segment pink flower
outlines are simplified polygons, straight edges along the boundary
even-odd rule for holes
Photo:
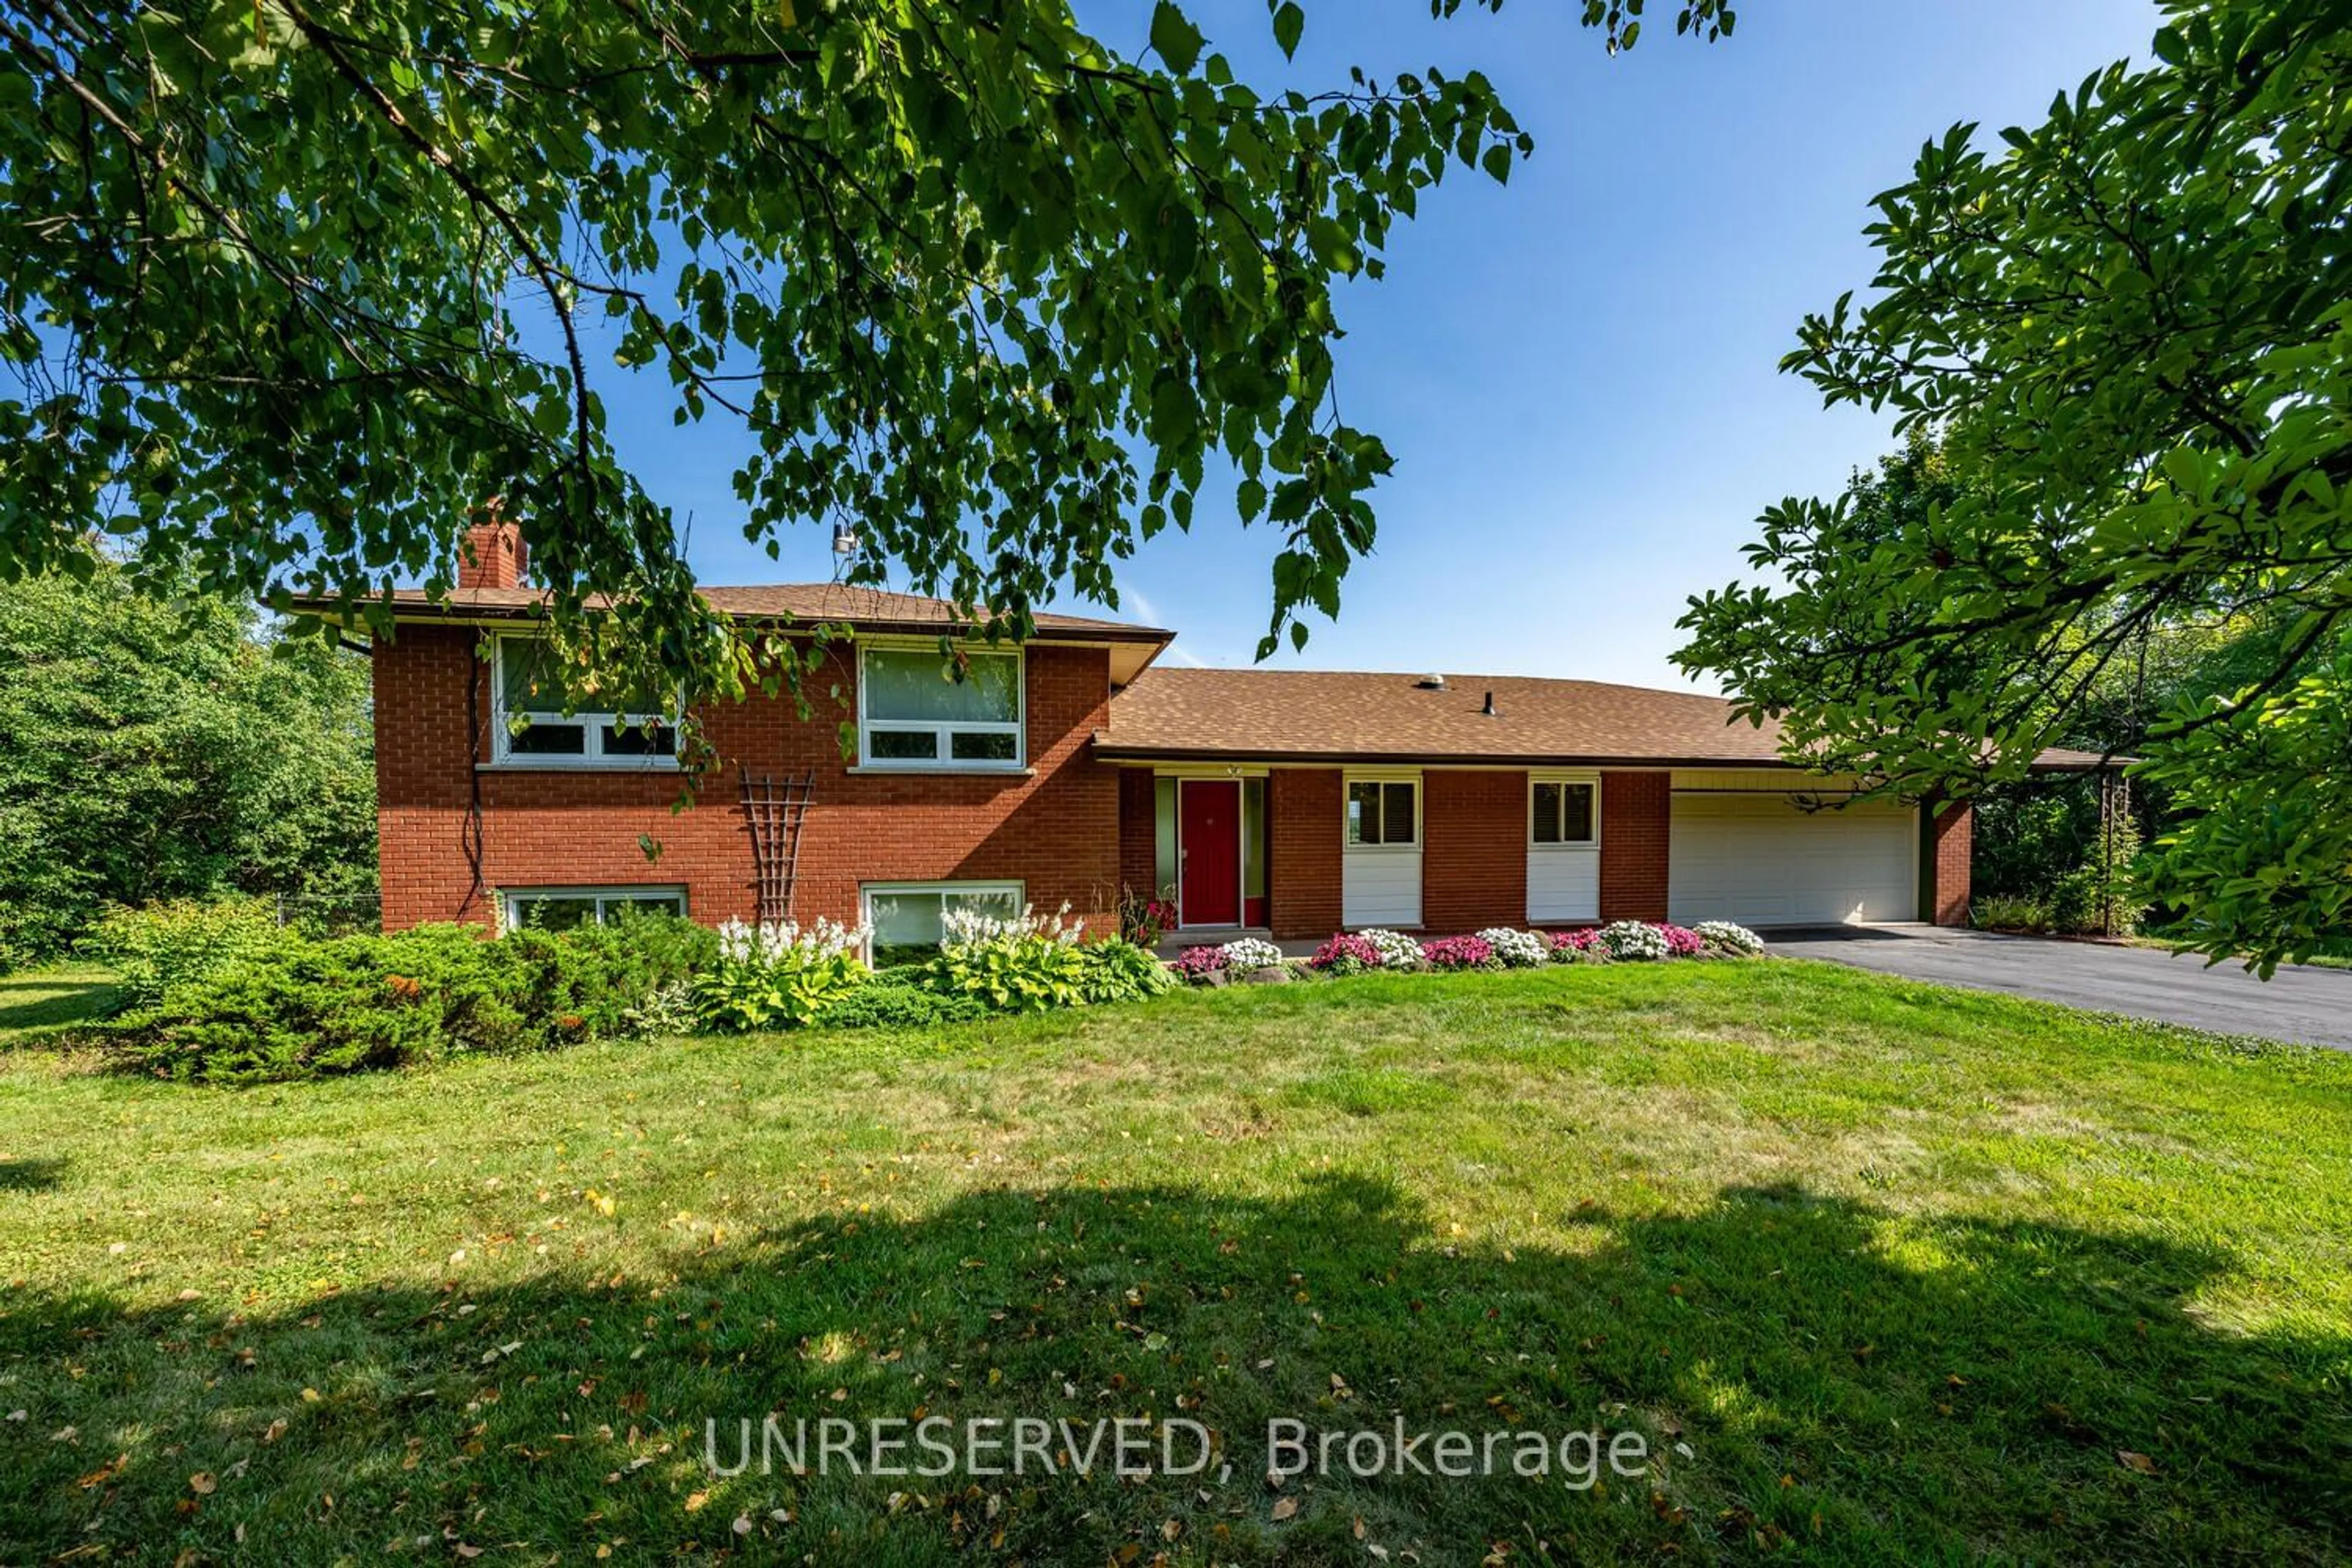
[[[1665,939],[1670,955],[1677,957],[1696,955],[1704,951],[1706,942],[1696,931],[1674,924],[1661,923],[1656,927]]]
[[[1466,969],[1486,967],[1494,963],[1495,953],[1492,944],[1480,937],[1465,935],[1424,943],[1422,950],[1424,960],[1433,967],[1440,969]]]
[[[1227,962],[1225,955],[1218,947],[1203,945],[1185,948],[1171,965],[1177,973],[1189,980],[1201,979],[1225,969]]]
[[[1318,948],[1309,961],[1310,965],[1318,970],[1328,970],[1338,966],[1344,973],[1381,967],[1381,956],[1379,950],[1363,937],[1351,933],[1340,933],[1333,936]]]

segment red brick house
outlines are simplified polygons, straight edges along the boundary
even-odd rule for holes
[[[483,528],[451,598],[404,594],[373,656],[383,922],[591,919],[624,902],[675,908],[709,923],[733,918],[874,920],[880,943],[934,941],[940,910],[956,903],[1071,908],[1107,930],[1121,890],[1166,890],[1185,929],[1315,939],[1342,927],[1382,925],[1444,934],[1497,925],[1563,926],[1623,917],[1774,924],[1964,919],[1971,856],[1969,812],[1843,801],[1853,782],[1805,774],[1780,763],[1773,731],[1733,721],[1722,700],[1567,679],[1178,668],[1156,662],[1172,634],[1112,621],[1045,614],[1022,647],[971,646],[967,679],[945,679],[937,642],[957,621],[939,601],[835,585],[708,589],[713,606],[750,620],[850,625],[811,690],[838,686],[858,740],[845,757],[836,711],[802,721],[788,698],[720,703],[701,715],[719,765],[700,778],[690,808],[659,702],[610,700],[616,711],[562,713],[535,676],[532,591],[513,530]],[[2053,754],[2046,767],[2084,767],[2096,760]]]

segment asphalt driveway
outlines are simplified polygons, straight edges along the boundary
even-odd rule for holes
[[[1769,951],[1786,956],[1821,959],[1926,981],[2020,994],[2086,1009],[2129,1015],[2232,1035],[2250,1035],[2352,1051],[2352,970],[2282,966],[2267,983],[2231,962],[2208,968],[2200,957],[2179,956],[2156,949],[1917,926],[1811,928],[1765,933]]]

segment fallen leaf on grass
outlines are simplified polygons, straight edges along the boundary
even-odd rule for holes
[[[1285,1497],[1276,1500],[1273,1505],[1271,1512],[1272,1519],[1277,1521],[1288,1520],[1297,1514],[1298,1503],[1295,1498]]]
[[[191,1489],[199,1495],[211,1495],[216,1489],[217,1484],[215,1477],[209,1472],[198,1472],[190,1476],[188,1483]]]
[[[2145,1454],[2127,1450],[2117,1450],[2116,1456],[2119,1463],[2126,1468],[2143,1475],[2153,1475],[2157,1473],[2157,1467],[2151,1458]]]

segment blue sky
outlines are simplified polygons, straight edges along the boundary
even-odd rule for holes
[[[1191,13],[1245,78],[1264,86],[1340,84],[1351,62],[1374,70],[1483,68],[1538,146],[1505,189],[1456,168],[1391,239],[1388,279],[1341,290],[1340,395],[1348,417],[1387,439],[1397,471],[1376,493],[1381,546],[1349,573],[1341,616],[1276,666],[1570,676],[1668,687],[1686,684],[1669,660],[1685,597],[1738,576],[1758,510],[1788,493],[1830,493],[1889,445],[1884,418],[1825,409],[1805,384],[1775,370],[1801,316],[1868,282],[1868,198],[1904,179],[1920,143],[1957,121],[2037,121],[2055,92],[2114,59],[2144,55],[2158,17],[2151,0],[1749,0],[1733,38],[1709,47],[1673,37],[1669,0],[1637,49],[1613,59],[1575,22],[1576,0],[1527,0],[1434,23],[1423,0],[1318,0],[1297,62],[1286,65],[1271,42],[1263,0],[1192,0]],[[729,478],[746,443],[722,423],[672,430],[667,384],[605,388],[624,447],[657,498],[693,516],[688,557],[707,583],[823,579],[831,567],[824,530],[806,525],[786,533],[781,566],[743,542]],[[1156,540],[1121,572],[1122,616],[1177,628],[1181,662],[1244,666],[1265,626],[1273,532],[1242,529],[1226,497],[1205,494],[1192,532]],[[1144,0],[1076,0],[1081,21],[1123,48],[1140,50],[1150,7]]]

